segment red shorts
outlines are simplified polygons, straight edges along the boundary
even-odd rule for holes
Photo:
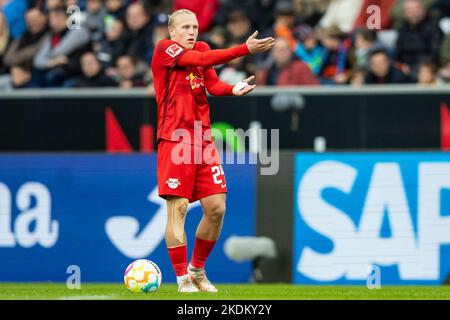
[[[166,140],[161,140],[158,145],[157,167],[158,189],[160,197],[175,196],[186,198],[191,202],[201,199],[210,195],[227,192],[226,182],[224,172],[220,161],[220,157],[215,147],[213,142],[201,146],[188,145]]]

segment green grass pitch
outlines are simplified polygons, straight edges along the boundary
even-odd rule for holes
[[[440,300],[450,300],[450,286],[383,286],[379,289],[370,290],[364,286],[304,286],[285,284],[246,284],[242,285],[226,284],[218,284],[219,293],[208,293],[178,294],[174,284],[163,284],[157,293],[130,293],[123,284],[106,284],[82,283],[79,290],[69,290],[64,283],[0,283],[0,300],[10,299],[17,300],[39,299],[50,300],[82,300],[86,299],[97,300],[111,299],[116,300],[139,300],[143,299],[158,300],[184,300],[191,299],[195,300],[204,299],[213,300],[217,299],[224,300],[302,300],[337,299],[367,300],[374,299],[378,300],[401,299]]]

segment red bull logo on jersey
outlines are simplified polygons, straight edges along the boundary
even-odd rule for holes
[[[198,77],[191,72],[186,79],[186,80],[190,80],[191,88],[193,90],[197,89],[204,85],[203,81],[204,79],[200,77]]]

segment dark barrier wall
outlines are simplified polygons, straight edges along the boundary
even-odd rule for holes
[[[292,280],[292,253],[294,217],[292,213],[293,209],[294,162],[295,152],[285,151],[280,153],[280,171],[275,175],[258,175],[257,182],[256,213],[256,232],[257,236],[268,237],[274,240],[277,250],[277,259],[261,259],[259,266],[262,276],[262,282],[285,282],[290,283]]]
[[[375,88],[355,90],[345,89],[310,89],[260,90],[248,96],[239,98],[223,97],[210,97],[212,123],[225,122],[236,128],[248,129],[252,121],[258,121],[264,129],[280,129],[280,147],[284,149],[312,149],[315,137],[321,136],[325,138],[329,149],[368,149],[391,148],[401,149],[420,148],[441,148],[441,109],[450,106],[450,89],[428,90],[408,86],[404,89],[393,90]],[[156,107],[154,98],[147,97],[140,91],[125,92],[101,90],[97,91],[20,92],[0,95],[0,151],[104,151],[108,144],[126,146],[135,151],[141,150],[145,134],[154,147],[156,116]],[[149,130],[143,132],[143,126]]]
[[[0,99],[0,150],[5,151],[106,151],[106,125],[108,108],[112,110],[113,119],[117,121],[133,150],[139,150],[140,142],[140,127],[147,123],[155,124],[155,102],[151,99],[124,97],[105,98],[101,97],[40,97],[36,99]]]

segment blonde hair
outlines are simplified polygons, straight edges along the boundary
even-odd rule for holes
[[[182,14],[191,14],[195,16],[196,18],[196,14],[193,12],[189,10],[185,9],[180,9],[176,11],[169,15],[168,16],[168,26],[173,26],[173,24],[175,20],[176,17]]]

